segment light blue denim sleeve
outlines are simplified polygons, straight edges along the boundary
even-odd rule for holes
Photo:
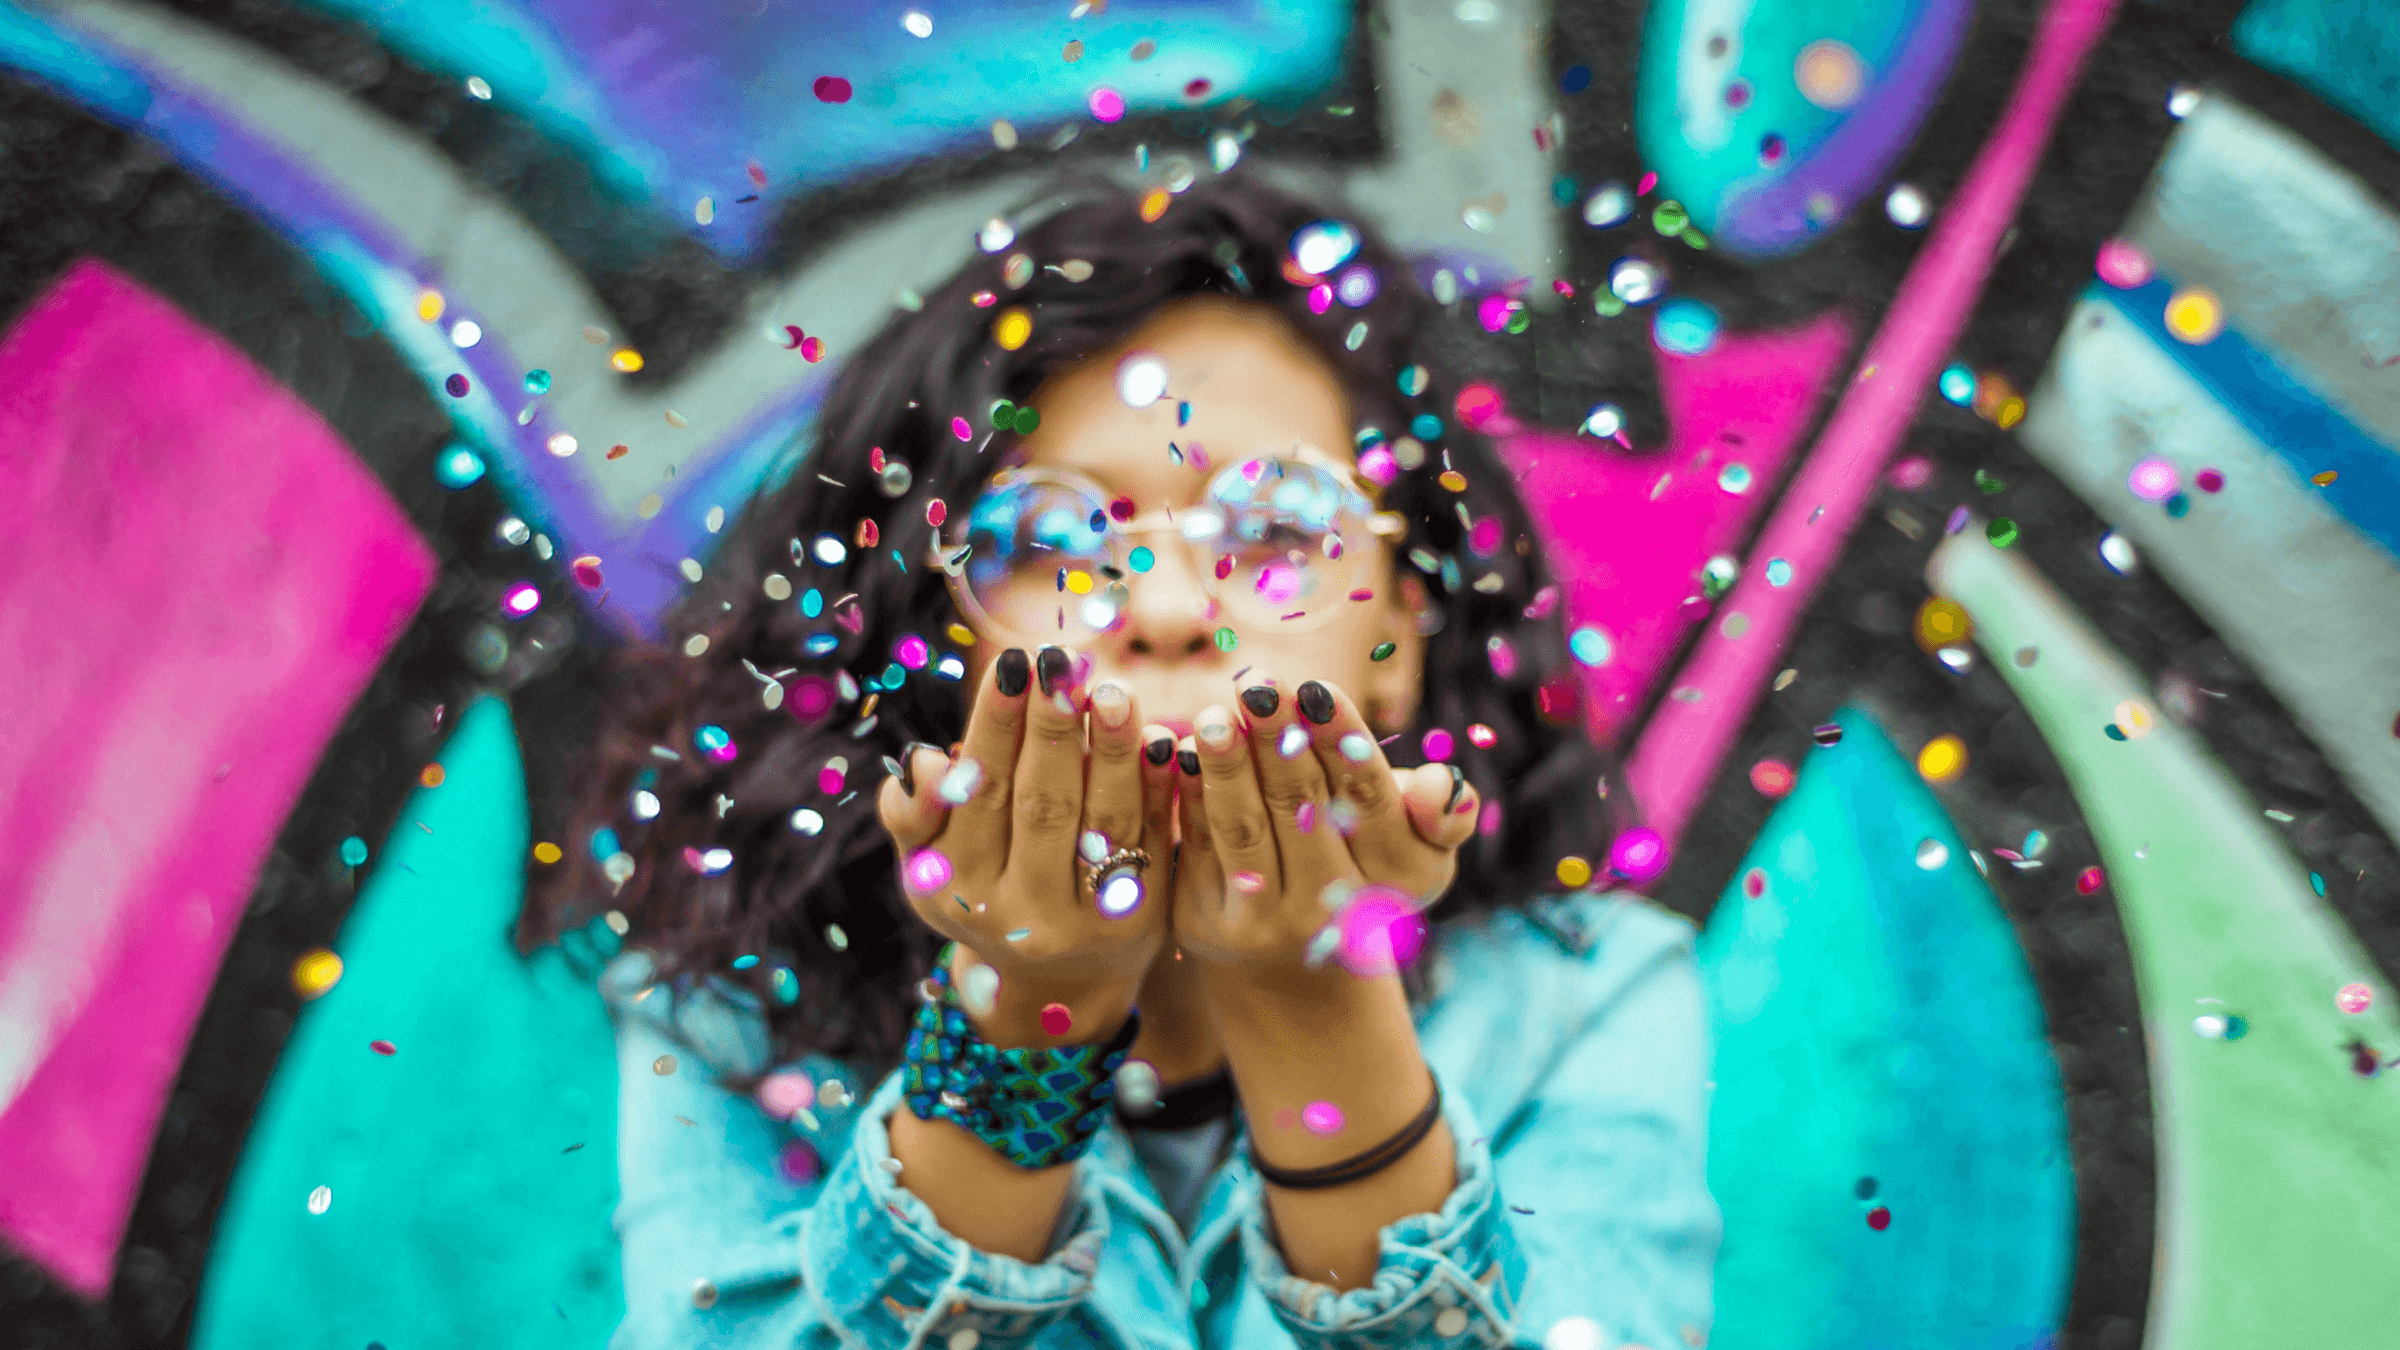
[[[784,1347],[814,1350],[942,1346],[968,1328],[982,1350],[1117,1350],[1128,1342],[1090,1302],[1100,1252],[1109,1240],[1109,1208],[1094,1178],[1079,1173],[1073,1221],[1049,1259],[1034,1265],[974,1249],[942,1230],[929,1210],[893,1177],[886,1120],[900,1104],[898,1074],[889,1075],[866,1103],[847,1107],[849,1139],[819,1180],[803,1185],[786,1178],[777,1161],[791,1135],[746,1096],[727,1090],[697,1054],[655,1016],[620,1007],[617,1020],[620,1076],[620,1233],[627,1311],[611,1350]],[[669,1072],[660,1073],[661,1056],[677,1056]]]
[[[1445,1114],[1457,1147],[1457,1185],[1438,1212],[1405,1217],[1379,1231],[1380,1265],[1369,1285],[1345,1292],[1291,1274],[1274,1239],[1254,1174],[1247,1179],[1242,1238],[1248,1268],[1274,1313],[1302,1350],[1367,1350],[1500,1344],[1538,1350],[1561,1320],[1582,1318],[1593,1326],[1562,1331],[1559,1344],[1615,1347],[1626,1343],[1662,1350],[1703,1343],[1709,1328],[1711,1279],[1721,1223],[1704,1178],[1709,1041],[1702,992],[1688,946],[1666,953],[1573,1041],[1535,1096],[1503,1125],[1503,1137],[1486,1140],[1456,1085],[1444,1078]]]

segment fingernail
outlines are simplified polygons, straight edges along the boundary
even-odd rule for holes
[[[1201,771],[1201,764],[1196,752],[1192,750],[1178,750],[1175,754],[1177,766],[1184,775],[1197,778]]]
[[[938,748],[926,743],[912,741],[906,745],[900,758],[900,770],[899,779],[905,793],[913,798],[916,788],[914,780],[914,765],[916,752],[920,750],[932,750],[940,754]]]
[[[1296,703],[1303,717],[1312,723],[1321,726],[1330,722],[1336,713],[1336,704],[1330,689],[1319,681],[1309,680],[1301,684],[1296,691]]]
[[[1456,809],[1467,787],[1467,779],[1462,769],[1456,764],[1446,765],[1452,775],[1453,785],[1444,812],[1452,811]]]
[[[1280,694],[1271,686],[1264,684],[1255,684],[1240,691],[1240,698],[1245,708],[1256,718],[1272,717],[1280,706]]]
[[[901,782],[905,794],[914,797],[909,785],[905,780],[906,768],[903,760],[885,754],[880,758],[890,777]]]
[[[1145,757],[1152,766],[1164,766],[1175,756],[1174,740],[1170,737],[1162,736],[1146,744],[1144,752]]]
[[[1048,697],[1070,682],[1072,663],[1064,649],[1054,646],[1043,646],[1036,657],[1036,669],[1042,693]]]
[[[1131,708],[1129,694],[1122,685],[1113,681],[1105,681],[1094,689],[1091,698],[1092,707],[1102,725],[1111,730],[1120,729],[1128,719]]]
[[[1199,740],[1213,750],[1222,750],[1230,746],[1233,740],[1233,730],[1222,709],[1211,707],[1204,716],[1205,720],[1196,728]]]
[[[1030,677],[1030,665],[1027,655],[1021,648],[1011,647],[1002,652],[996,661],[995,682],[1000,692],[1005,696],[1014,697],[1025,693]]]

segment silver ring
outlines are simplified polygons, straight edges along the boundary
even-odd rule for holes
[[[1084,862],[1096,906],[1104,916],[1115,918],[1129,914],[1139,907],[1144,896],[1142,877],[1151,860],[1150,855],[1142,849],[1123,845],[1098,863]]]

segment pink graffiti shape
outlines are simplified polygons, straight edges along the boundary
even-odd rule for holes
[[[103,1295],[164,1102],[194,1022],[269,849],[330,736],[429,588],[436,562],[378,482],[316,415],[228,344],[125,276],[89,259],[72,266],[0,342],[0,538],[0,685],[9,695],[0,730],[0,876],[0,1235],[83,1295]]]

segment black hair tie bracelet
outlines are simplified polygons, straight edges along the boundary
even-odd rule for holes
[[[1384,1170],[1408,1153],[1429,1134],[1440,1117],[1442,1098],[1438,1077],[1434,1078],[1431,1099],[1418,1115],[1391,1138],[1353,1157],[1318,1168],[1288,1171],[1270,1166],[1258,1155],[1254,1141],[1249,1151],[1250,1164],[1265,1181],[1285,1189],[1301,1190],[1322,1189],[1357,1181]]]

